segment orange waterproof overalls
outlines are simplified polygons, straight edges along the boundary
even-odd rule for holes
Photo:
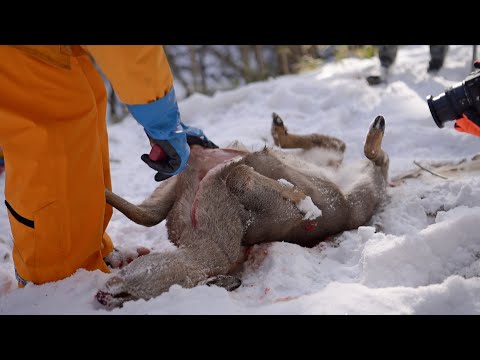
[[[103,81],[87,53],[91,55],[111,82],[122,101],[128,104],[145,104],[163,97],[173,86],[173,78],[162,46],[81,46],[38,45],[34,46],[0,46],[0,141],[5,157],[5,196],[14,243],[13,258],[19,283],[31,282],[39,284],[68,277],[78,269],[109,271],[103,259],[114,248],[106,230],[113,210],[105,201],[104,188],[111,189],[108,142],[106,123],[106,93]]]

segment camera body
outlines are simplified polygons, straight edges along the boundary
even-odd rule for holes
[[[480,69],[473,72],[466,77],[465,80],[446,89],[444,93],[440,94],[436,97],[428,96],[427,101],[432,117],[439,128],[443,128],[445,122],[452,121],[461,118],[464,111],[470,108],[474,109],[480,114]]]

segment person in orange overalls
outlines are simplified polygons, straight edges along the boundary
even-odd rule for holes
[[[112,84],[116,92],[133,116],[143,127],[152,145],[158,144],[168,157],[162,161],[154,161],[145,153],[141,159],[156,172],[155,180],[160,181],[177,174],[185,168],[189,153],[189,142],[209,147],[216,147],[200,129],[186,126],[181,121],[173,85],[173,77],[162,46],[122,46],[12,45],[0,47],[0,139],[5,159],[5,198],[13,239],[13,257],[17,279],[21,287],[29,282],[37,284],[60,280],[71,275],[78,269],[109,271],[104,259],[113,249],[112,241],[105,231],[112,215],[112,209],[105,201],[104,188],[111,189],[108,142],[106,122],[106,91],[102,78],[92,62],[92,57]]]

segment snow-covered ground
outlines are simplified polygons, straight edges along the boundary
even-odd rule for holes
[[[409,179],[402,186],[388,188],[390,200],[366,226],[339,235],[333,242],[310,249],[287,243],[275,243],[255,246],[242,274],[242,286],[232,293],[216,287],[199,286],[190,290],[174,286],[166,293],[154,299],[126,303],[122,309],[106,311],[94,299],[95,291],[112,275],[81,270],[64,280],[39,286],[31,285],[17,290],[11,256],[11,238],[5,206],[0,207],[0,298],[0,314],[478,314],[480,310],[480,179],[477,173],[463,178],[446,180],[426,174],[420,179]],[[202,128],[212,140],[222,147],[237,139],[254,150],[273,143],[270,135],[271,113],[278,112],[293,133],[319,132],[339,137],[347,143],[346,164],[363,158],[363,142],[369,123],[380,113],[387,119],[384,147],[391,157],[391,177],[416,168],[412,161],[460,160],[480,152],[480,138],[454,131],[452,121],[440,130],[432,120],[425,98],[428,94],[437,95],[448,86],[464,79],[470,70],[471,46],[451,46],[443,69],[435,76],[426,73],[429,57],[428,45],[401,47],[388,85],[369,87],[363,78],[379,63],[377,59],[346,59],[338,63],[328,64],[316,71],[248,85],[233,91],[218,93],[212,97],[195,95],[179,103],[184,122]],[[158,185],[153,180],[154,172],[140,160],[140,155],[150,150],[143,129],[130,117],[122,123],[109,126],[113,191],[135,203],[141,202]],[[132,223],[116,210],[108,230],[118,248],[131,249],[140,244],[158,251],[175,249],[168,241],[164,222],[153,228],[145,228]],[[375,232],[373,224],[382,226],[383,232]]]

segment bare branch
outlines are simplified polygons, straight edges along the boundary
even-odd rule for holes
[[[435,176],[437,176],[444,179],[448,179],[448,178],[444,176],[434,172],[428,169],[421,165],[416,161],[413,161],[415,165]]]

